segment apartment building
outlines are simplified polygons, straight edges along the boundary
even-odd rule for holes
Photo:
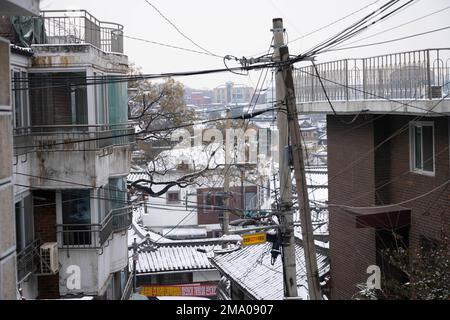
[[[128,60],[123,51],[123,27],[119,24],[100,21],[88,11],[43,11],[38,18],[3,17],[0,33],[10,39],[12,45],[6,47],[10,53],[10,65],[6,73],[12,80],[11,93],[12,116],[1,128],[8,128],[13,133],[11,164],[13,175],[13,201],[1,201],[12,205],[16,247],[17,277],[14,285],[25,299],[54,299],[77,296],[90,296],[102,299],[120,299],[128,285],[128,257],[127,230],[131,223],[132,210],[127,199],[126,178],[130,169],[131,146],[134,141],[134,128],[128,123],[127,86],[119,77],[127,72]],[[26,19],[31,19],[31,23],[24,23]],[[8,141],[2,143],[8,148]]]
[[[11,106],[10,55],[10,41],[0,35],[0,300],[13,300],[18,298],[17,281],[17,257],[16,250],[14,208],[13,198],[14,196],[14,184],[12,175],[13,171],[12,161],[13,157],[13,149],[12,126],[13,110]],[[17,0],[6,0],[1,3],[0,10],[2,15],[38,16],[39,12],[39,0],[33,0],[19,1]]]
[[[235,84],[232,82],[228,82],[225,84],[220,86],[213,89],[213,102],[223,104],[225,105],[249,103],[251,99],[254,92],[254,89],[245,85]]]

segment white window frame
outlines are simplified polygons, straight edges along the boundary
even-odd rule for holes
[[[418,174],[430,176],[435,176],[436,168],[435,142],[435,127],[433,121],[414,121],[410,123],[410,128],[409,132],[410,138],[410,171]],[[433,138],[432,146],[433,152],[432,150],[433,156],[433,171],[428,171],[421,169],[415,168],[415,128],[420,127],[426,127],[432,127],[432,140]],[[424,159],[423,154],[423,146],[422,149],[422,168]],[[423,139],[422,143],[423,144]]]

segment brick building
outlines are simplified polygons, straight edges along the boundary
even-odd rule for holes
[[[331,263],[331,299],[351,299],[358,290],[358,284],[365,284],[369,276],[368,267],[374,265],[380,267],[383,281],[393,279],[403,282],[408,281],[407,277],[389,263],[384,253],[386,249],[408,248],[412,250],[423,248],[442,241],[442,232],[450,231],[449,150],[450,123],[447,115],[450,110],[449,92],[450,68],[442,61],[448,61],[450,49],[437,49],[349,60],[343,65],[326,63],[317,66],[336,113],[332,113],[318,82],[311,69],[306,73],[299,71],[297,95],[299,109],[304,113],[315,112],[327,114],[329,209],[330,257]],[[340,84],[330,75],[341,75],[348,85]],[[406,76],[405,70],[414,68],[415,72]],[[418,64],[427,68],[415,68]]]

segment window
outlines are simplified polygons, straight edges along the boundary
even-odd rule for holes
[[[91,222],[90,199],[90,189],[85,189],[83,190],[67,190],[61,192],[62,210],[62,218],[64,226],[63,233],[63,245],[87,245],[91,244],[91,235],[90,226]]]
[[[255,192],[246,192],[245,195],[245,210],[253,210],[257,209],[257,201],[258,203],[257,193]]]
[[[180,201],[180,195],[179,191],[169,191],[167,194],[167,203],[176,203]]]
[[[31,196],[27,196],[20,201],[15,204],[15,210],[16,232],[16,242],[17,252],[20,252],[33,242],[34,238],[34,230],[33,211],[32,200]]]
[[[435,159],[434,158],[434,127],[432,122],[412,122],[410,128],[410,148],[411,170],[415,172],[429,174],[434,174],[435,169],[434,166]]]
[[[222,191],[209,191],[203,193],[203,208],[205,213],[215,213],[219,212],[219,213],[223,210],[224,206],[224,195]]]
[[[109,191],[110,202],[112,207],[110,208],[112,209],[116,209],[123,208],[127,206],[127,191],[126,182],[125,178],[110,178],[109,183],[107,187]]]
[[[94,76],[97,81],[99,81],[99,84],[95,85],[95,89],[96,105],[97,124],[107,124],[108,122],[108,115],[107,100],[106,91],[107,93],[106,86],[105,77],[99,74],[94,73]]]
[[[27,79],[28,81],[27,74],[28,73],[15,70],[11,71],[11,75],[13,82],[13,92],[12,101],[14,113],[14,128],[18,128],[29,127],[28,95],[28,90],[23,90],[28,87]]]
[[[30,86],[37,88],[30,91],[31,109],[32,124],[36,126],[43,125],[79,125],[88,124],[88,115],[87,96],[86,77],[86,73],[34,73],[29,74]]]

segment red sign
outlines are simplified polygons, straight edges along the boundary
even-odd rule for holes
[[[208,283],[209,284],[204,284],[196,283],[198,284],[178,285],[162,285],[142,286],[140,290],[140,294],[150,297],[163,296],[175,296],[208,297],[212,297],[216,295],[216,291],[217,285]]]

